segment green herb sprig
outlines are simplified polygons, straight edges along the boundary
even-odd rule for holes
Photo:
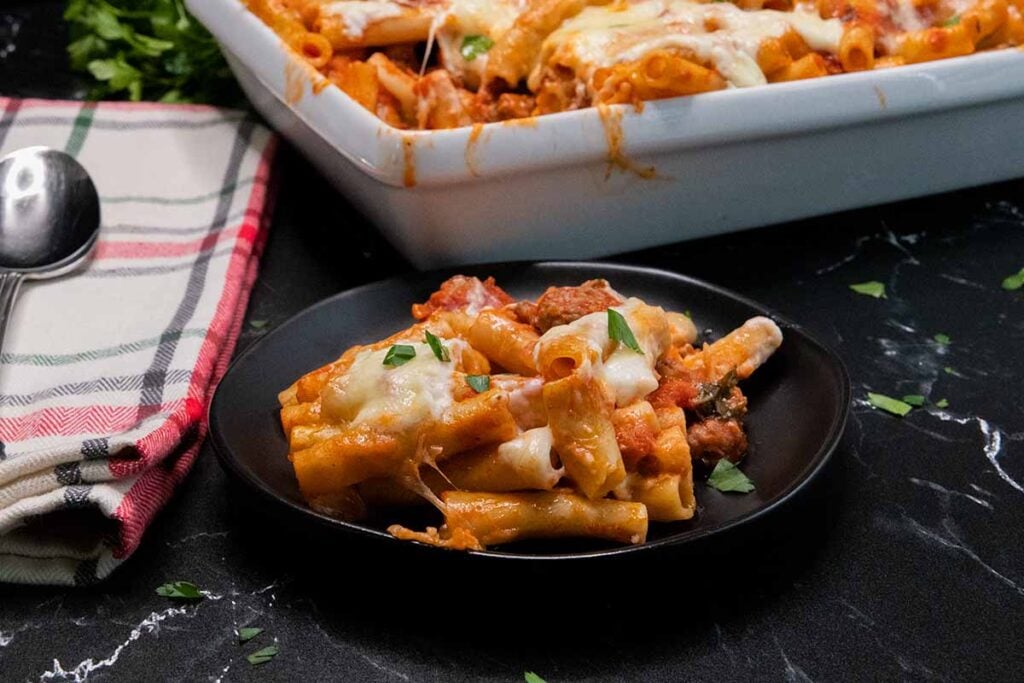
[[[415,347],[403,344],[395,344],[387,352],[383,361],[383,365],[394,367],[400,366],[412,360],[416,355]]]
[[[857,293],[875,298],[887,298],[884,284],[877,281],[871,281],[862,283],[849,285],[850,289]]]
[[[160,596],[174,599],[189,600],[198,600],[204,597],[197,585],[187,581],[175,581],[159,586],[155,592]]]
[[[607,311],[608,317],[608,333],[610,339],[623,345],[637,353],[643,355],[644,351],[639,345],[628,323],[623,315],[610,307]]]
[[[450,353],[439,338],[433,334],[429,330],[425,330],[425,341],[429,346],[437,359],[442,362],[450,362]]]
[[[1013,291],[1021,289],[1024,285],[1024,267],[1018,272],[1003,279],[1001,286],[1004,290]]]
[[[133,101],[154,100],[170,103],[199,102],[234,106],[244,101],[215,40],[186,10],[182,0],[119,0],[116,4],[105,0],[69,0],[64,14],[71,40],[67,49],[72,69],[90,74],[96,83],[89,94],[92,99],[126,98]]]
[[[468,62],[472,62],[478,57],[487,53],[494,46],[494,41],[489,37],[485,35],[469,35],[464,37],[460,47],[460,53],[464,60]]]
[[[466,375],[466,383],[478,393],[485,393],[490,387],[490,375]]]
[[[708,485],[722,492],[730,492],[747,493],[755,489],[753,482],[737,467],[731,462],[723,458],[717,462],[707,481]]]

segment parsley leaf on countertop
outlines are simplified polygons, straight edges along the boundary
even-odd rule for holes
[[[72,70],[90,74],[97,82],[89,94],[92,99],[156,100],[163,102],[205,102],[230,105],[242,103],[240,92],[214,38],[186,10],[182,0],[121,0],[115,3],[104,0],[69,0],[64,15],[71,41],[67,49]]]
[[[868,402],[874,407],[885,411],[897,416],[902,417],[906,415],[911,411],[913,406],[909,403],[881,394],[870,392],[868,394]],[[915,397],[906,397],[909,398],[917,398]]]
[[[244,627],[237,630],[238,642],[242,644],[250,640],[263,632],[263,629],[258,627]]]
[[[1002,288],[1008,291],[1013,291],[1021,289],[1024,285],[1024,267],[1017,273],[1006,277],[1002,282]]]
[[[201,599],[203,596],[198,587],[193,583],[186,581],[176,581],[161,585],[156,589],[156,593],[161,596],[176,599],[181,599],[190,600]]]
[[[884,284],[877,281],[871,281],[863,283],[849,285],[850,289],[858,293],[875,298],[887,298]]]

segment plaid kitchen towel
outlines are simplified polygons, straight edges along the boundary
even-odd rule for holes
[[[61,279],[23,284],[0,359],[0,581],[52,584],[86,584],[105,577],[136,549],[146,527],[190,468],[206,430],[205,415],[212,388],[224,371],[238,335],[266,232],[269,172],[276,139],[244,113],[201,106],[40,101],[0,98],[0,154],[33,145],[47,145],[73,154],[91,174],[100,194],[103,226],[94,257],[87,267]]]

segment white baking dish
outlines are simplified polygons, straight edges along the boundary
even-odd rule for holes
[[[538,258],[586,258],[1006,179],[1024,175],[1024,50],[1012,49],[900,68],[711,93],[648,103],[640,114],[625,106],[617,107],[618,125],[591,109],[487,126],[443,131],[402,132],[384,124],[335,87],[312,88],[320,77],[291,54],[276,35],[237,0],[185,0],[189,8],[215,35],[253,106],[296,145],[418,266],[425,267],[480,261]],[[609,166],[609,132],[620,130],[625,157],[637,168],[655,168],[653,179]]]

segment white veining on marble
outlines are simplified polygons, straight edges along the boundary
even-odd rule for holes
[[[981,290],[987,289],[985,285],[963,278],[946,274],[939,274],[939,277],[948,281],[965,286]]]
[[[996,498],[995,494],[973,483],[969,483],[969,487],[982,494],[991,498]]]
[[[904,514],[903,518],[914,533],[924,539],[959,552],[972,560],[981,567],[1024,597],[1024,589],[1011,579],[997,570],[987,563],[961,539],[952,531],[950,524],[943,524],[945,534],[939,534]]]
[[[0,631],[0,647],[5,647],[9,645],[14,639],[14,633],[5,634],[3,631]]]
[[[935,482],[912,477],[907,480],[916,485],[931,489],[938,492],[947,499],[951,496],[957,496],[962,497],[990,510],[993,509],[992,504],[987,501],[970,494],[949,489]]]
[[[948,412],[939,410],[929,412],[943,421],[952,422],[962,425],[966,425],[973,421],[977,423],[984,439],[983,452],[994,468],[997,474],[1009,485],[1024,494],[1024,487],[1004,470],[999,461],[999,457],[1002,447],[1002,431],[998,428],[993,426],[985,419],[977,416],[959,417]]]
[[[778,638],[773,635],[773,639],[779,652],[785,666],[784,674],[787,682],[792,683],[802,682],[807,683],[813,683],[813,680],[797,665],[792,662],[779,642]]]
[[[97,661],[92,658],[86,659],[71,669],[65,670],[58,659],[53,659],[53,668],[41,674],[38,680],[72,680],[76,683],[84,683],[93,672],[99,669],[113,666],[126,648],[145,634],[158,633],[160,628],[160,623],[169,618],[188,613],[188,607],[173,607],[159,612],[153,612],[133,629],[126,640],[115,648],[114,652],[104,659]]]
[[[354,647],[346,643],[340,642],[331,636],[315,619],[312,623],[313,627],[335,648],[353,652],[373,668],[381,672],[404,681],[409,681],[410,677],[404,673],[390,668],[376,661]]]

